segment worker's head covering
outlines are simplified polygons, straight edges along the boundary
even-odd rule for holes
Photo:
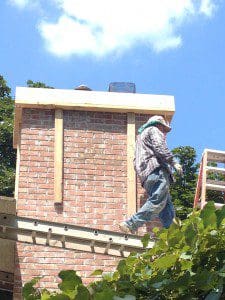
[[[148,121],[138,129],[138,133],[142,133],[144,130],[145,129],[151,126],[153,126],[159,124],[163,125],[167,133],[168,132],[172,129],[171,128],[168,122],[166,122],[164,118],[162,116],[158,116],[156,115],[151,117],[150,117]]]

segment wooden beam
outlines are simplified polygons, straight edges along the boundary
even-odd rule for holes
[[[22,119],[22,108],[17,107],[15,106],[14,123],[13,140],[13,147],[16,148],[17,148],[17,147],[19,143],[20,135],[20,131]]]
[[[63,110],[59,109],[55,110],[55,134],[54,155],[54,202],[57,203],[62,203],[63,199]]]
[[[208,152],[206,151],[204,151],[202,161],[202,180],[201,197],[201,209],[204,208],[206,201],[206,188],[207,172],[206,172],[208,157]]]
[[[128,113],[127,116],[127,195],[128,211],[128,215],[133,215],[136,211],[136,175],[133,164],[134,155],[135,147],[136,132],[135,129],[135,114],[133,113]]]
[[[19,183],[20,164],[20,159],[21,143],[21,123],[19,123],[18,133],[17,142],[17,151],[16,168],[15,184],[15,188],[14,195],[16,200],[18,200]]]
[[[79,110],[102,111],[121,112],[125,113],[132,112],[154,114],[165,114],[168,116],[172,117],[175,110],[174,97],[169,95],[153,95],[147,94],[125,93],[91,91],[69,90],[38,88],[30,88],[16,87],[16,96],[15,103],[16,107],[55,109],[60,108],[60,109]]]

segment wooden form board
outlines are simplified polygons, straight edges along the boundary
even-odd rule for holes
[[[127,116],[127,203],[128,207],[127,208],[127,212],[129,216],[135,213],[136,211],[136,175],[133,164],[135,148],[136,133],[135,122],[135,113],[128,113]]]
[[[205,205],[206,197],[206,180],[207,176],[206,172],[207,160],[207,152],[205,152],[203,156],[202,165],[203,163],[202,170],[202,182],[201,199],[201,207],[202,209]]]
[[[54,199],[55,203],[62,203],[63,199],[63,146],[64,148],[63,141],[63,134],[64,136],[63,129],[63,110],[59,109],[55,109],[55,134],[54,155]]]
[[[18,147],[19,143],[20,136],[20,132],[22,117],[22,108],[15,107],[14,122],[13,140],[13,147],[16,148]]]
[[[109,92],[89,91],[71,90],[53,89],[37,88],[17,87],[16,90],[15,105],[14,140],[13,144],[16,149],[18,142],[17,142],[19,133],[17,129],[20,121],[20,115],[23,108],[57,109],[70,110],[84,110],[93,111],[116,112],[129,113],[127,112],[137,113],[156,114],[165,115],[170,122],[175,111],[175,106],[174,97],[170,95],[157,95],[145,94],[121,93]]]
[[[147,94],[125,93],[104,92],[94,91],[66,90],[58,89],[32,88],[16,87],[16,96],[15,103],[16,107],[36,107],[53,109],[57,108],[70,109],[77,109],[81,108],[83,110],[94,110],[98,110],[124,112],[155,113],[164,114],[172,116],[175,110],[174,97],[169,95],[155,95]]]
[[[20,154],[21,146],[20,142],[21,138],[20,139],[21,129],[21,122],[19,125],[19,137],[17,143],[18,141],[18,144],[16,148],[17,148],[17,153],[16,168],[15,185],[15,198],[17,201],[18,197],[19,183],[20,164]]]

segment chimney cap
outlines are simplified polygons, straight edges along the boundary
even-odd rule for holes
[[[82,90],[86,91],[90,91],[93,90],[88,87],[88,86],[82,84],[80,85],[74,89],[77,90]]]
[[[129,82],[111,82],[109,85],[109,92],[114,92],[131,93],[136,93],[136,88],[135,83]]]

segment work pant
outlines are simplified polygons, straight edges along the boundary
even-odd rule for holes
[[[170,175],[166,169],[162,168],[158,168],[149,175],[144,184],[144,187],[148,194],[148,198],[143,206],[133,215],[129,218],[126,222],[128,226],[131,230],[135,230],[140,227],[147,222],[153,220],[157,215],[160,219],[163,227],[168,228],[172,222],[172,221],[175,216],[174,207],[172,203],[171,198],[169,191],[170,181]]]

